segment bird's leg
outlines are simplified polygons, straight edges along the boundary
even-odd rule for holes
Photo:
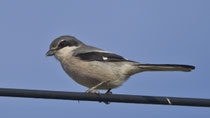
[[[99,91],[94,91],[94,89],[95,89],[101,85],[109,81],[103,81],[98,84],[88,89],[85,93],[90,93],[99,94]]]
[[[104,94],[112,94],[111,89],[112,88],[108,89],[106,93]]]
[[[110,87],[105,94],[112,94],[111,89]],[[102,101],[106,104],[110,104],[110,102],[108,101]]]

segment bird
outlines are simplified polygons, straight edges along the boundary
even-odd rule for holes
[[[107,90],[106,94],[112,93],[111,90],[120,86],[129,79],[132,75],[143,72],[148,71],[178,71],[189,72],[196,67],[191,65],[171,64],[144,64],[134,61],[128,59],[121,56],[120,55],[103,50],[102,49],[87,45],[81,41],[74,37],[69,35],[65,35],[59,37],[52,41],[49,47],[49,51],[46,54],[46,56],[53,56],[60,62],[63,69],[75,82],[88,88],[88,90],[84,93],[90,93],[99,94],[99,90]]]

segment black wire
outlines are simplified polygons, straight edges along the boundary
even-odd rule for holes
[[[113,102],[126,103],[130,103],[149,104],[170,105],[176,105],[189,106],[206,107],[210,107],[210,99],[187,98],[170,97],[150,96],[131,95],[111,94],[98,94],[100,95],[95,94],[91,94],[75,92],[66,92],[56,91],[36,90],[17,89],[5,88],[0,88],[0,96],[11,97],[20,97],[33,98],[52,99],[70,100],[85,101],[97,101],[107,103]]]

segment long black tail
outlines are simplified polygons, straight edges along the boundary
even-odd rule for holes
[[[189,72],[194,69],[195,69],[195,67],[191,65],[185,65],[171,64],[139,64],[138,67],[142,69],[144,71],[180,71]]]

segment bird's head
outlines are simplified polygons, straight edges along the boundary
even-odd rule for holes
[[[68,53],[73,51],[75,49],[81,46],[81,45],[85,45],[80,41],[75,38],[76,37],[70,36],[62,36],[57,38],[56,38],[51,44],[49,48],[50,48],[48,52],[47,51],[46,56],[55,56],[57,59],[66,55],[67,54],[68,56]]]

